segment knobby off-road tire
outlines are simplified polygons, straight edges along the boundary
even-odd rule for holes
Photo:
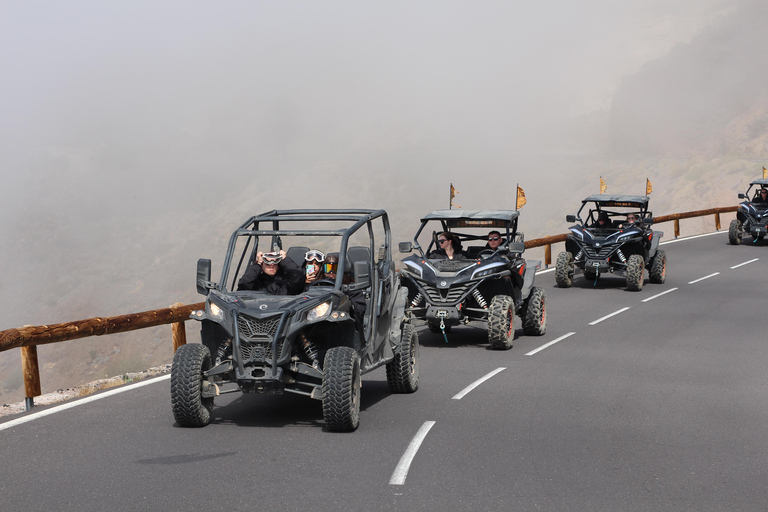
[[[657,250],[656,254],[653,259],[649,273],[650,283],[660,284],[665,283],[667,266],[667,259],[665,251],[661,250]]]
[[[428,327],[431,333],[442,333],[442,331],[439,325],[439,323],[429,322],[427,323]],[[452,326],[448,325],[446,325],[444,330],[446,334],[450,332]]]
[[[488,316],[488,337],[491,348],[495,350],[506,350],[512,347],[514,335],[514,302],[511,297],[504,295],[498,295],[493,298],[489,307]]]
[[[543,289],[539,287],[533,287],[525,304],[524,310],[522,318],[523,322],[523,330],[526,335],[539,336],[544,335],[546,331],[547,320],[546,301],[546,295]]]
[[[396,350],[394,359],[386,365],[386,373],[388,385],[393,393],[412,393],[416,391],[418,387],[419,371],[419,346],[418,335],[410,324],[404,324],[402,331],[400,343]]]
[[[556,262],[555,278],[558,287],[567,288],[572,286],[574,274],[573,255],[567,251],[559,253]]]
[[[740,220],[735,219],[730,222],[728,235],[729,237],[729,243],[732,245],[740,245],[742,238],[742,224]]]
[[[201,427],[209,424],[214,403],[214,398],[202,398],[202,392],[203,372],[211,369],[211,356],[207,347],[200,344],[186,344],[179,347],[174,356],[171,375],[171,401],[174,418],[179,425],[185,427]]]
[[[348,432],[356,430],[359,424],[361,376],[359,357],[353,349],[348,347],[333,347],[325,354],[322,387],[322,405],[324,418],[327,429],[331,431]]]
[[[637,291],[641,290],[644,283],[644,269],[645,265],[643,257],[641,255],[633,254],[628,258],[626,276],[627,289],[631,291]]]

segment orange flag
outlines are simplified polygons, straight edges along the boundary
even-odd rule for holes
[[[600,178],[600,194],[602,194],[606,192],[607,190],[607,186],[603,178],[601,176]]]
[[[525,194],[523,189],[518,185],[517,188],[516,209],[519,209],[523,207],[527,202]]]
[[[647,196],[651,194],[652,190],[652,183],[647,178],[646,187],[646,194]]]

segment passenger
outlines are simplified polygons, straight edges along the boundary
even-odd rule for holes
[[[363,290],[349,290],[348,296],[352,304],[352,308],[355,319],[360,321],[360,325],[362,325],[362,319],[366,309],[365,296]],[[339,257],[336,253],[332,253],[327,255],[323,268],[323,272],[328,279],[335,281],[337,277]],[[342,280],[342,284],[349,284],[355,281],[348,272],[344,272]]]
[[[491,250],[496,251],[499,247],[505,241],[502,237],[500,232],[495,230],[488,233],[488,241],[483,250]]]
[[[627,215],[627,218],[625,222],[619,225],[620,228],[623,228],[628,227],[634,224],[638,219],[637,215],[633,214],[635,213],[631,213]]]
[[[753,201],[753,203],[764,204],[768,204],[768,189],[764,188],[761,188]]]
[[[325,277],[322,268],[322,264],[325,260],[325,256],[320,250],[311,250],[306,252],[304,261],[305,281],[305,290],[314,282]]]
[[[238,290],[249,290],[264,291],[273,295],[294,295],[302,292],[304,285],[304,273],[292,259],[288,258],[285,251],[281,250],[279,252],[257,253],[256,260],[246,271],[238,283]]]
[[[460,260],[467,259],[465,254],[463,253],[460,241],[453,233],[447,232],[439,233],[437,240],[439,246],[440,247],[428,254],[428,259],[441,259]]]

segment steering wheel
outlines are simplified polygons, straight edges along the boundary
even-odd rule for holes
[[[494,254],[497,251],[495,251],[491,249],[484,249],[478,253],[478,259],[486,259]]]
[[[329,278],[323,278],[318,280],[317,280],[309,284],[310,287],[315,286],[335,286],[335,280],[333,280]]]

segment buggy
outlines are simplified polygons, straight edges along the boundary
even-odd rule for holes
[[[541,265],[540,261],[527,261],[521,256],[525,249],[523,234],[517,231],[519,212],[512,210],[449,210],[436,210],[425,216],[412,242],[400,242],[399,247],[401,253],[419,252],[404,259],[405,268],[400,271],[401,278],[408,291],[408,299],[405,311],[407,317],[427,323],[432,332],[446,334],[453,326],[474,323],[487,327],[489,344],[494,349],[511,349],[514,336],[514,318],[516,314],[522,318],[524,334],[541,336],[545,333],[547,320],[546,297],[543,289],[534,286],[535,272]],[[501,232],[503,243],[495,250],[479,245],[468,246],[465,253],[467,259],[435,259],[431,253],[437,247],[437,232],[451,232],[461,243],[486,242],[489,229]],[[426,252],[418,241],[423,232],[430,233]],[[429,223],[431,229],[425,230]]]
[[[768,232],[768,203],[761,202],[760,191],[763,188],[768,188],[768,179],[758,179],[750,183],[746,193],[739,193],[737,198],[745,200],[739,204],[737,212],[737,218],[731,221],[729,228],[729,242],[733,245],[739,245],[742,240],[743,234],[748,233],[752,238],[754,244],[764,238]],[[755,190],[751,200],[750,199],[750,192],[754,186]]]
[[[392,257],[390,228],[387,213],[382,210],[273,210],[250,218],[231,235],[220,279],[211,282],[211,260],[200,259],[197,266],[197,291],[206,296],[205,308],[192,313],[191,317],[201,322],[202,344],[183,345],[175,352],[171,377],[171,400],[174,417],[180,426],[197,427],[209,424],[216,395],[235,392],[266,394],[294,393],[321,401],[326,429],[333,431],[353,431],[359,423],[361,376],[385,364],[388,384],[393,393],[411,393],[417,390],[419,373],[419,347],[417,335],[405,318],[406,289],[401,287]],[[287,256],[302,266],[309,246],[338,251],[338,271],[335,280],[319,279],[297,295],[271,295],[264,291],[234,291],[239,277],[260,251],[276,251],[285,247]],[[357,315],[349,296],[355,293],[365,301],[365,313]]]
[[[600,194],[587,197],[576,215],[566,215],[566,221],[575,224],[569,228],[570,232],[565,242],[565,250],[558,255],[556,263],[556,281],[558,286],[565,288],[572,286],[575,273],[583,273],[586,279],[596,282],[602,274],[611,273],[626,277],[627,290],[637,291],[643,287],[645,268],[649,273],[651,283],[664,283],[666,276],[667,259],[664,250],[657,249],[663,233],[649,228],[653,223],[652,213],[648,209],[649,198],[645,196],[615,195]],[[631,223],[625,219],[634,214],[637,220]],[[603,225],[598,224],[599,217],[607,220]]]

